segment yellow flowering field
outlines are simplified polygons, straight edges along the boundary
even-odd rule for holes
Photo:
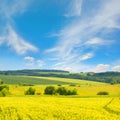
[[[118,97],[104,97],[84,98],[77,97],[57,96],[20,96],[18,97],[0,97],[0,120],[119,120],[120,118],[120,98]]]

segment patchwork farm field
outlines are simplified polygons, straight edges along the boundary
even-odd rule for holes
[[[57,97],[53,96],[35,97],[28,96],[30,97],[10,97],[0,98],[0,120],[119,120],[120,118],[120,98],[116,97],[113,98],[109,97],[103,98],[105,97],[95,98],[85,98]]]
[[[87,86],[83,86],[75,85],[77,86],[65,85],[61,85],[61,87],[64,87],[68,89],[73,90],[73,89],[77,90],[77,94],[78,94],[77,96],[85,97],[86,96],[91,97],[98,96],[97,93],[103,91],[105,91],[109,93],[109,96],[120,96],[120,85],[103,85],[95,86],[91,86],[85,85]],[[9,85],[9,90],[11,94],[9,95],[12,96],[19,96],[24,95],[25,91],[30,87],[32,86],[27,86],[13,85]],[[44,89],[48,86],[50,85],[35,85],[31,87],[34,88],[36,90],[36,94],[39,93],[41,94],[39,95],[44,95]],[[57,85],[51,85],[49,86],[54,86],[56,88],[60,87]]]
[[[98,92],[102,91],[106,91],[110,93],[108,94],[111,96],[120,96],[120,86],[119,84],[115,85],[111,85],[107,83],[97,82],[96,82],[85,80],[72,79],[64,78],[46,77],[27,76],[18,76],[10,75],[4,76],[6,75],[0,75],[0,78],[4,83],[9,85],[9,87],[11,95],[24,95],[24,93],[31,85],[35,90],[36,88],[36,93],[40,93],[42,95],[44,94],[44,90],[46,86],[53,86],[57,88],[60,86],[65,87],[72,90],[75,89],[77,90],[78,95],[83,96],[96,96]]]
[[[89,85],[93,85],[91,86],[96,85],[94,86],[99,85],[103,85],[104,83],[104,85],[107,83],[97,82],[96,82],[85,80],[72,79],[64,78],[49,77],[45,77],[29,76],[23,76],[7,75],[0,75],[0,79],[3,80],[4,83],[7,84],[36,84],[34,85],[39,84],[46,85],[53,84],[57,85],[58,84],[63,84],[61,85],[69,84],[73,84],[86,85],[84,86]]]

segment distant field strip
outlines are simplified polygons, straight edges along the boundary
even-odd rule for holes
[[[28,77],[33,78],[46,79],[51,81],[55,80],[53,81],[63,82],[71,84],[76,84],[83,85],[87,86],[85,85],[94,85],[92,86],[96,85],[94,86],[99,85],[107,85],[107,83],[97,82],[85,80],[75,79],[64,78],[50,77],[44,77],[30,76],[25,76]]]
[[[69,84],[69,80],[68,82],[53,80],[51,80],[44,78],[31,77],[27,76],[10,76],[12,75],[8,76],[10,75],[5,76],[1,75],[0,77],[1,81],[2,79],[4,83],[9,84],[22,84],[20,83],[24,84],[22,83],[29,84]]]
[[[94,86],[99,85],[104,85],[107,83],[96,82],[84,80],[73,79],[63,78],[46,77],[42,77],[30,76],[19,76],[5,75],[7,76],[3,75],[0,75],[0,79],[4,81],[4,83],[9,84],[18,84],[22,83],[31,84],[72,84],[87,85],[94,85],[92,86],[96,85]]]
[[[114,100],[111,99],[113,98],[78,98],[58,97],[52,97],[48,96],[44,97],[32,97],[28,96],[30,97],[10,97],[0,98],[0,120],[119,120],[120,118],[120,110],[119,108],[120,98],[114,98]],[[111,112],[110,112],[103,107],[106,105],[110,108]],[[115,114],[115,110],[116,112],[118,114]],[[110,104],[107,103],[111,102],[110,103]]]

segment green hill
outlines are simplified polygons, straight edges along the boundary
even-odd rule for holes
[[[44,77],[32,76],[25,76],[19,75],[21,76],[11,75],[0,75],[0,79],[6,84],[13,84],[28,85],[34,85],[38,84],[45,85],[51,84],[58,85],[72,85],[70,86],[79,85],[93,85],[91,86],[98,85],[102,85],[106,83],[96,82],[84,80],[73,79],[65,78],[48,77]]]
[[[64,78],[79,79],[92,81],[103,82],[107,83],[116,84],[120,83],[120,72],[112,72],[96,73],[91,72],[85,73],[71,73],[67,71],[59,70],[38,70],[34,69],[36,70],[32,69],[34,70],[18,70],[4,71],[0,71],[0,75],[19,75],[30,76],[34,76],[49,77],[53,77]]]

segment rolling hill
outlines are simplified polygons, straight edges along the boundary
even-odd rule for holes
[[[66,78],[82,80],[87,80],[92,81],[103,82],[107,83],[116,84],[120,83],[120,72],[112,72],[96,73],[91,72],[85,73],[71,73],[67,71],[59,70],[44,70],[35,69],[31,70],[16,70],[4,71],[0,71],[0,75],[7,75],[5,76],[13,75],[17,75],[32,76],[50,77]]]

